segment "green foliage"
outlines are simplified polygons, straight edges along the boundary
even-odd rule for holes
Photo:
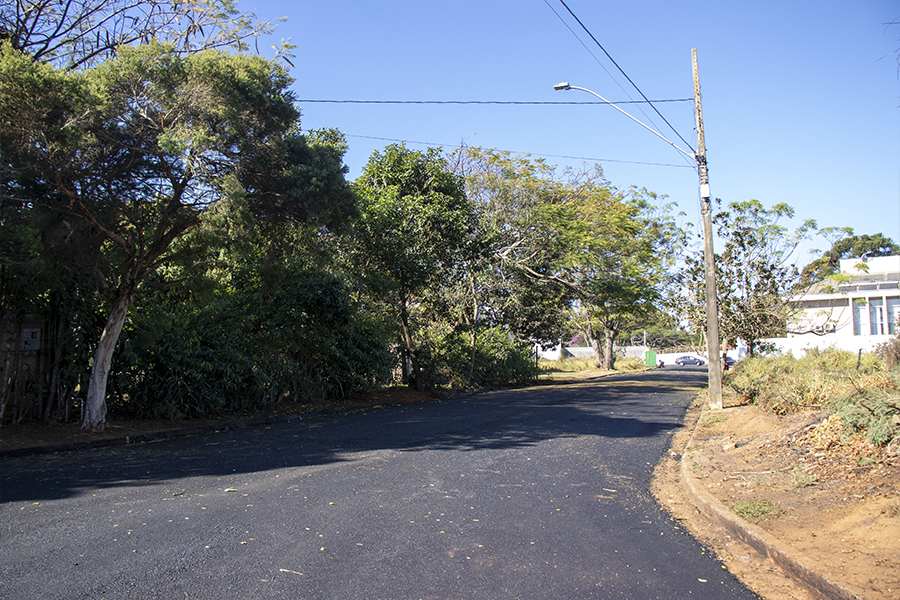
[[[217,297],[213,302],[172,311],[164,305],[148,306],[136,316],[125,338],[124,349],[114,365],[117,399],[112,408],[120,413],[146,417],[176,419],[263,407],[288,398],[299,401],[337,400],[359,389],[366,389],[387,383],[393,363],[382,324],[355,312],[343,285],[331,275],[295,271],[275,285],[251,275],[241,288]]]
[[[335,231],[346,217],[354,215],[354,197],[346,185],[341,158],[344,147],[338,134],[324,132],[307,138],[300,133],[288,72],[277,64],[257,57],[211,51],[182,53],[169,45],[155,43],[119,48],[115,58],[80,72],[56,70],[12,49],[7,42],[0,51],[0,141],[3,201],[59,213],[76,230],[86,229],[93,235],[81,237],[85,245],[72,257],[89,256],[92,287],[108,299],[108,322],[95,354],[84,427],[103,427],[107,366],[131,301],[157,276],[208,265],[217,236],[208,232],[218,219],[205,217],[221,202],[242,205],[251,216],[280,223],[286,220]]]
[[[718,212],[713,219],[717,237],[718,251],[715,256],[720,335],[730,347],[736,347],[738,338],[746,342],[752,354],[758,350],[758,339],[783,335],[798,307],[785,301],[795,290],[800,276],[790,259],[799,242],[807,238],[816,228],[816,222],[808,220],[791,233],[778,221],[794,217],[794,210],[786,204],[777,204],[768,210],[757,200],[730,203],[725,211]],[[689,293],[682,298],[681,312],[697,331],[706,331],[705,294],[705,265],[702,251],[686,257],[682,280]]]
[[[353,228],[353,268],[373,298],[392,313],[398,325],[398,335],[412,364],[413,380],[419,390],[424,389],[425,381],[436,376],[422,373],[419,352],[423,348],[412,312],[420,312],[430,293],[441,288],[442,277],[452,273],[463,259],[472,239],[473,214],[459,178],[447,171],[446,162],[436,149],[420,152],[409,150],[401,145],[390,145],[382,152],[374,153],[353,186],[359,198],[360,216]]]
[[[533,349],[530,344],[518,342],[507,332],[497,327],[479,329],[473,351],[470,334],[447,327],[433,327],[422,332],[423,342],[420,354],[422,362],[422,372],[426,374],[428,387],[449,387],[455,389],[472,389],[528,383],[535,380],[538,373],[533,356]]]
[[[247,39],[272,33],[272,21],[260,23],[252,12],[238,13],[232,0],[184,0],[177,2],[162,0],[51,0],[9,0],[0,5],[0,39],[9,41],[14,48],[36,61],[54,64],[67,69],[83,68],[112,57],[121,46],[143,43],[153,39],[172,43],[181,53],[214,48],[230,48],[243,51],[248,49]],[[283,44],[283,50],[290,50],[291,46]]]
[[[791,355],[765,358],[751,358],[742,360],[734,370],[725,375],[725,384],[747,402],[752,402],[764,409],[779,414],[816,409],[839,413],[852,431],[862,431],[875,445],[883,445],[891,441],[900,431],[900,372],[886,370],[883,361],[875,354],[858,355],[850,352],[831,349],[824,351],[811,350],[802,358],[796,358]]]
[[[801,275],[803,284],[808,286],[838,274],[841,259],[890,256],[900,254],[900,246],[891,239],[880,233],[872,235],[854,235],[852,228],[830,228],[825,232],[830,235],[836,236],[831,249],[825,252],[822,256],[808,264],[803,270]]]
[[[731,508],[736,515],[752,523],[757,523],[763,520],[777,518],[785,514],[785,510],[777,504],[767,500],[762,500],[753,498],[746,501],[743,501],[733,504]]]

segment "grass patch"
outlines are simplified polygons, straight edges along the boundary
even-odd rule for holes
[[[716,413],[703,420],[701,424],[703,426],[711,426],[728,420],[729,415],[722,413]]]
[[[819,480],[802,469],[803,468],[798,467],[792,471],[792,476],[794,487],[798,489],[815,486],[819,484]]]
[[[546,373],[551,373],[555,372],[564,373],[571,373],[597,370],[596,361],[592,358],[584,359],[571,357],[561,360],[554,360],[540,359],[538,363],[541,372]],[[614,370],[618,372],[632,372],[644,370],[647,368],[641,360],[630,358],[619,358],[616,361]]]
[[[566,373],[579,372],[596,369],[595,360],[593,359],[567,358],[563,360],[552,360],[540,359],[538,365],[542,372],[562,372]]]
[[[752,499],[736,503],[731,508],[736,515],[752,523],[757,523],[763,520],[777,518],[781,516],[785,513],[784,509],[775,503],[766,500]]]

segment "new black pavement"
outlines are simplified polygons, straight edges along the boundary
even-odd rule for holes
[[[745,599],[756,598],[657,506],[648,492],[650,474],[699,387],[706,382],[706,370],[673,368],[570,385],[492,392],[421,404],[369,409],[223,433],[130,446],[3,459],[0,477],[0,599],[154,599],[489,599],[512,598]]]

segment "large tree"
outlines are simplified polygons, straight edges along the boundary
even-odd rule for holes
[[[620,331],[633,327],[653,311],[660,297],[666,268],[672,254],[671,249],[680,234],[671,217],[668,205],[659,203],[660,198],[644,190],[631,190],[629,194],[621,194],[607,186],[591,190],[573,206],[573,228],[576,232],[563,275],[576,286],[577,300],[572,307],[573,323],[594,347],[598,367],[610,370],[615,366],[615,344]]]
[[[223,198],[246,203],[251,213],[301,220],[338,214],[353,198],[343,184],[344,169],[333,145],[314,146],[300,132],[288,75],[280,66],[260,58],[209,51],[185,56],[162,44],[121,48],[115,59],[81,72],[59,70],[40,64],[5,42],[0,55],[0,146],[3,156],[5,201],[42,202],[28,195],[26,187],[35,181],[55,192],[46,200],[51,208],[86,223],[102,237],[99,288],[108,301],[107,320],[93,359],[83,428],[103,428],[106,414],[106,382],[112,354],[133,299],[145,279],[166,263],[195,253],[187,234],[203,227],[207,217]]]
[[[472,327],[474,337],[478,323],[486,327],[501,326],[520,339],[545,342],[557,339],[563,329],[566,310],[572,290],[558,278],[560,263],[568,248],[565,230],[571,224],[563,204],[572,193],[570,187],[598,174],[570,171],[558,173],[555,168],[543,161],[499,151],[465,147],[457,150],[451,157],[452,170],[463,178],[468,196],[476,213],[477,250],[461,268],[452,290],[458,306],[468,308],[460,311],[460,318]]]
[[[354,234],[358,269],[372,293],[383,300],[393,310],[399,326],[401,339],[412,366],[413,383],[420,391],[426,384],[420,368],[419,343],[411,312],[422,303],[427,290],[443,276],[451,272],[455,263],[462,259],[472,232],[473,216],[460,179],[448,171],[446,161],[437,149],[430,149],[425,152],[413,151],[401,145],[390,145],[381,152],[375,152],[354,184],[359,200],[360,214]]]
[[[852,258],[869,258],[896,255],[900,253],[900,246],[891,239],[880,233],[872,235],[854,235],[852,228],[824,228],[821,233],[830,235],[833,240],[831,248],[803,268],[801,275],[802,283],[807,286],[817,283],[837,274],[840,269],[840,260]]]
[[[471,290],[472,304],[484,306],[485,319],[504,325],[517,335],[543,342],[558,339],[567,318],[590,342],[598,355],[598,366],[614,367],[613,345],[620,328],[652,307],[668,253],[661,252],[672,231],[667,206],[659,210],[657,197],[643,189],[620,193],[606,180],[600,167],[559,170],[539,159],[465,147],[454,154],[456,170],[465,176],[468,194],[477,207],[479,228],[485,249],[476,265],[466,265],[466,288]]]

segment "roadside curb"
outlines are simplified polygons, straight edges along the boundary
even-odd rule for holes
[[[47,446],[31,447],[0,451],[0,459],[7,458],[96,449],[115,446],[124,446],[184,437],[208,435],[254,427],[288,422],[346,412],[371,409],[382,405],[374,403],[368,405],[336,408],[306,413],[300,413],[259,419],[237,420],[208,426],[178,429],[136,435]]]
[[[31,447],[0,451],[0,459],[7,458],[96,449],[115,446],[124,446],[176,438],[198,436],[236,430],[250,427],[291,421],[308,417],[319,416],[326,413],[306,413],[273,418],[245,421],[236,421],[205,427],[178,429],[137,435],[69,443],[47,446]]]
[[[790,577],[807,586],[831,600],[865,600],[821,574],[808,566],[811,561],[786,551],[777,540],[766,532],[734,514],[717,499],[695,481],[688,462],[687,449],[680,459],[681,478],[688,495],[700,512],[759,553],[767,557],[785,571]],[[694,447],[694,431],[686,448]],[[704,407],[697,424],[707,413],[709,408]]]

